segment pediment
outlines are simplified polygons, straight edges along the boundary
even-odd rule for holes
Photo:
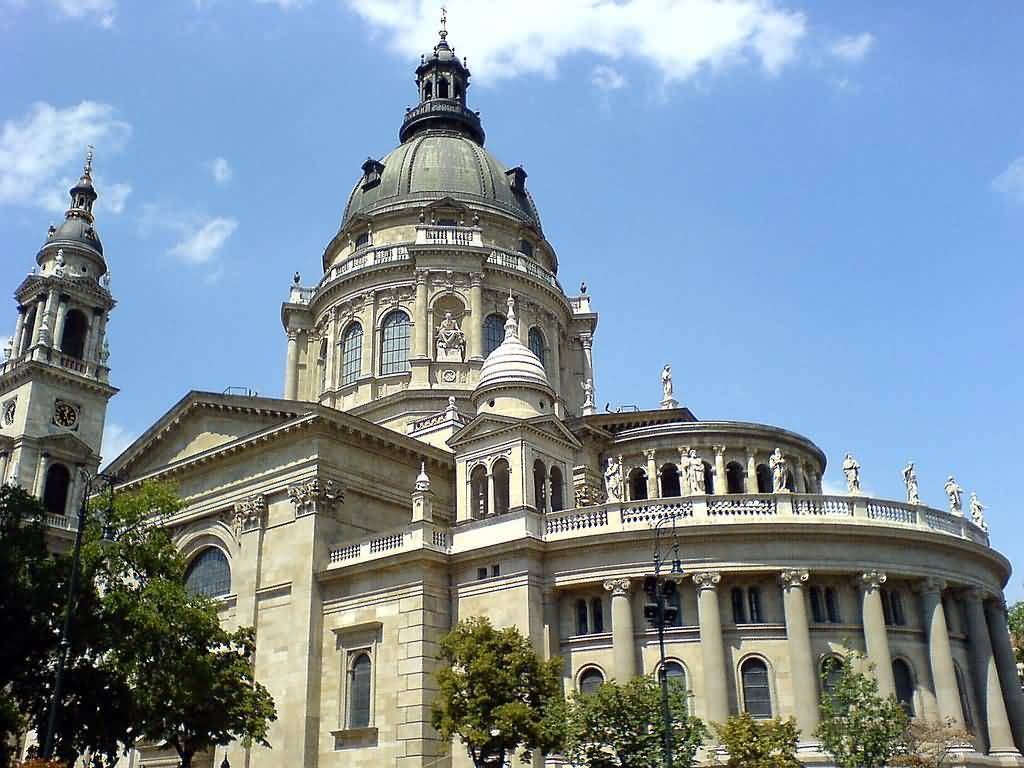
[[[505,437],[512,434],[527,438],[531,435],[546,438],[564,446],[579,449],[582,445],[557,417],[545,415],[527,419],[519,419],[488,414],[481,414],[452,436],[447,442],[450,447],[455,450],[483,440],[495,437]]]
[[[52,434],[39,438],[39,443],[55,453],[84,460],[93,458],[95,453],[90,445],[73,433],[64,433]]]

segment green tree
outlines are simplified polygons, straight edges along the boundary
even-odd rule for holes
[[[1018,602],[1011,607],[1008,612],[1009,628],[1010,632],[1011,642],[1015,651],[1016,657],[1018,663],[1024,663],[1024,602]]]
[[[473,617],[460,622],[441,640],[441,656],[446,665],[437,674],[439,693],[433,705],[431,722],[446,743],[458,735],[477,768],[503,766],[520,751],[527,760],[535,750],[544,755],[561,747],[562,734],[557,715],[562,705],[561,660],[557,658],[545,662],[539,658],[526,638],[514,627],[495,629],[485,617]]]
[[[883,698],[879,695],[878,684],[873,676],[858,671],[857,666],[871,668],[863,655],[848,649],[844,661],[830,660],[824,665],[822,676],[832,690],[825,692],[820,706],[821,722],[816,732],[824,750],[832,756],[839,768],[882,768],[900,752],[908,723],[908,716],[894,696]]]
[[[604,683],[592,694],[574,694],[566,704],[564,755],[570,764],[590,768],[652,768],[663,765],[663,721],[660,686],[652,676],[636,677],[623,685],[613,682]],[[688,768],[693,765],[696,753],[706,738],[707,732],[702,720],[688,715],[687,694],[684,688],[670,681],[669,706],[672,721],[671,744],[674,768]]]
[[[799,736],[799,730],[793,717],[784,721],[778,718],[768,721],[756,721],[748,712],[731,717],[723,724],[714,723],[714,728],[719,740],[728,752],[727,768],[801,768],[801,764],[796,755]]]

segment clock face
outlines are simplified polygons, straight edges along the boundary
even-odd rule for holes
[[[3,421],[5,425],[9,426],[13,424],[14,422],[16,411],[16,401],[12,400],[5,404],[3,411]]]
[[[76,408],[69,403],[58,401],[55,407],[54,418],[55,423],[59,426],[69,428],[75,426],[78,420],[78,412]]]

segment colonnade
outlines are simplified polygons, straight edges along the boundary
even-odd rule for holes
[[[978,750],[995,755],[1020,755],[1014,736],[1024,741],[1024,702],[1009,639],[1005,604],[971,587],[962,591],[966,606],[968,639],[979,711],[977,721]],[[782,588],[794,716],[807,743],[819,724],[819,666],[812,650],[806,591],[810,575],[807,569],[787,569],[778,574]],[[710,570],[691,574],[697,593],[699,635],[702,661],[701,692],[704,719],[721,723],[729,718],[729,680],[718,591],[722,573]],[[965,723],[942,595],[948,585],[940,579],[925,579],[919,584],[931,679],[939,719]],[[888,632],[880,592],[888,577],[883,571],[873,570],[858,574],[855,581],[860,591],[864,645],[882,696],[896,694]],[[613,677],[626,681],[642,672],[637,665],[632,599],[638,580],[626,578],[607,579],[602,585],[611,595]]]

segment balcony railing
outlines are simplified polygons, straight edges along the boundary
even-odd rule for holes
[[[487,258],[487,263],[508,269],[525,273],[559,290],[562,288],[554,275],[545,269],[538,263],[525,255],[508,251],[502,249],[492,248]]]
[[[470,227],[446,225],[417,225],[415,245],[456,246],[462,246],[483,247],[481,227]]]

